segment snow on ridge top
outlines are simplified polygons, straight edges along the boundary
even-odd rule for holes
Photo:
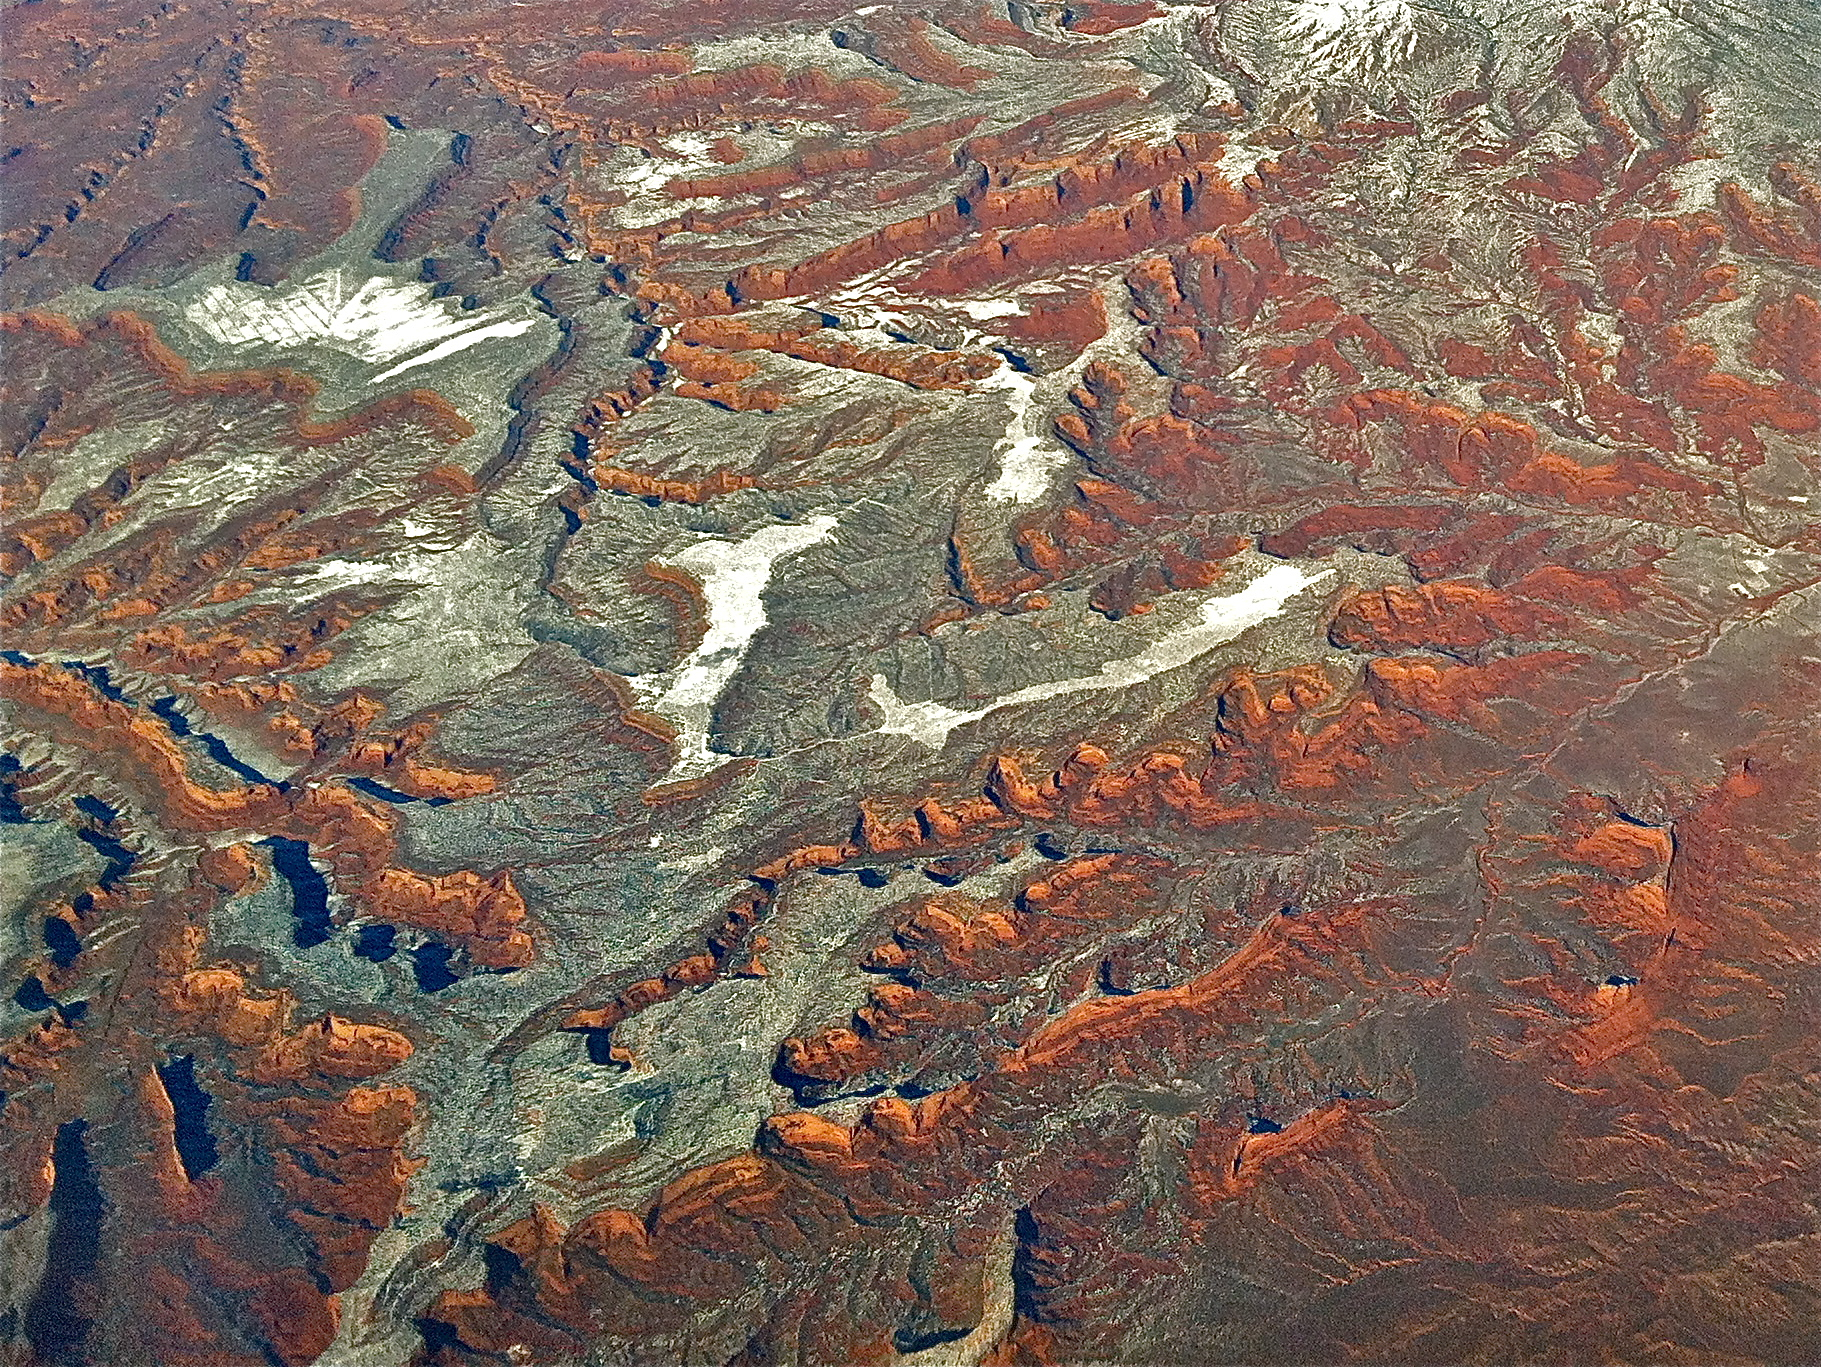
[[[1303,33],[1312,36],[1332,36],[1346,31],[1363,29],[1381,31],[1388,27],[1397,28],[1408,27],[1412,17],[1409,0],[1298,0],[1296,7],[1300,22],[1297,26]]]
[[[373,378],[376,384],[415,367],[435,362],[486,340],[520,335],[536,326],[537,318],[509,308],[462,311],[435,297],[428,285],[375,276],[353,283],[347,268],[335,267],[285,286],[269,287],[239,281],[210,286],[185,307],[185,319],[220,344],[232,347],[267,345],[291,348],[318,345],[372,364],[395,363]]]
[[[1304,81],[1325,73],[1338,76],[1362,76],[1385,69],[1410,58],[1417,39],[1419,14],[1408,0],[1296,0],[1282,36],[1307,45],[1302,75]]]

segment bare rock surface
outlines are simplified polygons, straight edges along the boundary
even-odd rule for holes
[[[53,1367],[329,1367],[1448,1363],[1807,1364],[1821,1339],[1821,738],[1821,8],[1799,2],[1304,0],[671,4],[38,0],[8,10],[0,453],[0,859],[0,1353]]]

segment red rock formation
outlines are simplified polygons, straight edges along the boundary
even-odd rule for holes
[[[779,1069],[804,1100],[912,1082],[924,1075],[971,1075],[1002,1060],[1041,1016],[1025,996],[1025,982],[1059,961],[1075,963],[1068,980],[1047,984],[1069,996],[1079,995],[1102,969],[1098,961],[1079,959],[1081,947],[1112,930],[1122,930],[1157,912],[1169,880],[1164,862],[1140,857],[1106,855],[1065,862],[1046,878],[1029,882],[1015,903],[983,904],[956,893],[912,901],[893,925],[891,939],[867,952],[863,966],[898,979],[873,989],[847,1025],[782,1042]]]
[[[1407,588],[1393,587],[1348,598],[1339,607],[1329,635],[1338,644],[1382,651],[1401,648],[1473,650],[1499,640],[1546,638],[1565,623],[1564,616],[1545,605],[1536,605],[1516,595],[1489,586],[1460,581],[1436,581]]]
[[[369,916],[422,929],[464,949],[480,965],[491,968],[523,967],[534,953],[523,900],[506,873],[485,877],[467,871],[428,877],[394,865],[397,819],[384,806],[339,783],[300,785],[282,791],[269,783],[217,790],[193,780],[183,746],[166,723],[142,710],[106,697],[76,672],[49,666],[26,667],[0,660],[0,687],[14,703],[30,709],[59,744],[90,753],[165,826],[196,835],[250,829],[307,842],[335,869],[338,887]],[[472,793],[491,785],[484,776],[434,770],[413,775],[426,786],[439,784]],[[384,748],[369,744],[366,765],[384,771]]]
[[[917,388],[963,388],[998,369],[999,359],[979,353],[948,353],[909,348],[865,348],[812,322],[779,328],[762,326],[727,317],[689,318],[674,331],[673,345],[664,352],[666,363],[695,378],[711,358],[701,357],[698,347],[711,347],[726,351],[767,351],[823,365],[884,376]],[[735,357],[712,360],[713,366],[736,367],[745,372],[737,379],[758,373],[757,365]]]
[[[1720,203],[1733,233],[1749,249],[1812,269],[1821,265],[1821,250],[1814,245],[1821,234],[1821,193],[1812,174],[1792,161],[1780,161],[1773,167],[1769,182],[1773,193],[1787,205],[1764,206],[1735,183],[1720,186]]]
[[[535,1323],[579,1325],[585,1304],[606,1328],[638,1322],[623,1287],[725,1303],[773,1267],[836,1247],[866,1246],[868,1220],[966,1203],[988,1169],[1022,1173],[1016,1118],[1054,1110],[1086,1078],[1125,1078],[1133,1087],[1205,1052],[1213,1035],[1239,1050],[1282,1009],[1306,1015],[1349,991],[1423,998],[1434,988],[1395,969],[1392,944],[1421,920],[1414,907],[1366,900],[1346,907],[1290,907],[1257,923],[1213,969],[1179,986],[1128,997],[1095,997],[1042,1026],[982,1076],[912,1104],[892,1097],[872,1102],[853,1126],[804,1115],[776,1116],[763,1127],[753,1154],[704,1168],[666,1187],[648,1216],[602,1211],[566,1231],[547,1215],[499,1235],[523,1269],[479,1292],[445,1294],[434,1314],[454,1335],[449,1354],[514,1340],[566,1351],[567,1337],[526,1336]],[[1402,1239],[1466,1250],[1477,1236],[1449,1203],[1484,1199],[1465,1190],[1426,1192],[1397,1153],[1410,1131],[1378,1098],[1339,1095],[1279,1120],[1223,1121],[1219,1113],[1197,1116],[1185,1154],[1189,1220],[1206,1238],[1247,1239],[1246,1228],[1281,1231],[1279,1207],[1297,1191],[1341,1209],[1371,1182],[1400,1214]],[[1727,852],[1746,848],[1732,825],[1773,792],[1784,822],[1815,796],[1797,797],[1786,761],[1773,780],[1747,773],[1728,780],[1685,824],[1695,841],[1686,855],[1664,832],[1601,816],[1593,799],[1571,808],[1560,854],[1592,871],[1595,921],[1620,917],[1664,949],[1639,972],[1653,982],[1665,952],[1693,965],[1729,915],[1718,906],[1757,906],[1762,917],[1720,933],[1755,953],[1789,893],[1768,870],[1727,884]],[[1108,1319],[1094,1299],[1124,1286],[1160,1233],[1152,1223],[1136,1244],[1120,1194],[1137,1134],[1114,1142],[1090,1133],[1070,1137],[1069,1177],[1050,1182],[1019,1218],[1020,1299],[1010,1341],[1019,1355],[1069,1357],[1106,1341]],[[976,977],[1022,944],[1031,922],[1063,910],[1069,896],[1030,888],[1028,912],[935,900],[915,906],[877,962],[881,969]],[[1673,981],[1659,992],[1616,979],[1576,997],[1539,984],[1566,1022],[1537,1022],[1536,1038],[1581,1077],[1648,1046],[1661,1008],[1683,998]],[[855,1019],[860,1028],[786,1045],[786,1064],[804,1076],[853,1078],[923,1031],[971,1027],[970,1020],[929,1015],[929,988],[885,991]],[[1064,865],[1071,889],[1088,887],[1120,861],[1103,858]],[[1523,1255],[1506,1232],[1477,1235],[1493,1262]],[[1345,1218],[1349,1230],[1386,1216],[1368,1207]],[[864,1336],[846,1351],[862,1361],[881,1350]],[[1664,898],[1686,868],[1688,902]],[[1660,1072],[1645,1068],[1629,1085],[1661,1086]],[[1519,1093],[1495,1101],[1512,1123]],[[1130,912],[1130,900],[1107,886],[1111,905]],[[1702,908],[1678,922],[1671,904]]]
[[[931,524],[941,592],[890,621],[778,620],[789,641],[743,682],[845,707],[850,648],[932,649],[915,631],[1082,599],[1112,620],[1214,582],[1245,547],[1355,575],[1312,640],[1247,643],[1161,715],[1006,709],[990,755],[957,736],[946,782],[810,767],[798,731],[703,780],[655,789],[673,736],[550,638],[506,683],[582,728],[547,746],[548,792],[510,793],[532,827],[558,807],[599,817],[574,843],[626,856],[650,833],[729,829],[750,885],[697,915],[692,898],[613,876],[674,952],[613,948],[621,969],[527,1012],[492,1061],[550,1027],[590,1033],[595,1059],[627,1061],[613,1031],[663,1001],[687,1027],[779,962],[778,994],[802,980],[792,882],[991,876],[1028,848],[1047,861],[1004,896],[960,889],[855,910],[873,989],[816,1001],[777,1058],[801,1105],[685,1171],[639,1140],[523,1165],[544,1194],[424,1192],[439,1231],[386,1276],[374,1313],[422,1330],[424,1362],[896,1361],[932,1344],[974,1361],[1801,1362],[1813,1355],[1815,832],[1812,489],[1821,408],[1820,197],[1798,141],[1732,148],[1739,109],[1771,128],[1777,101],[1667,91],[1621,31],[1587,14],[1499,49],[1541,79],[1437,89],[1435,72],[1474,70],[1480,36],[1420,13],[1411,46],[1304,36],[1282,66],[1336,58],[1312,93],[1256,62],[1257,11],[1164,16],[1150,4],[1078,0],[1045,16],[963,5],[934,19],[814,0],[674,5],[206,9],[180,2],[122,16],[86,3],[20,7],[10,33],[8,287],[23,305],[224,269],[272,285],[349,228],[392,128],[461,134],[377,245],[460,298],[530,291],[566,324],[563,352],[514,391],[511,440],[472,474],[450,449],[473,430],[428,390],[321,419],[314,384],[288,372],[192,373],[133,318],[9,317],[0,496],[5,688],[36,761],[0,773],[8,805],[75,830],[107,872],[46,894],[13,957],[20,1025],[0,1049],[0,1223],[14,1230],[28,1348],[49,1360],[131,1356],[197,1367],[326,1359],[379,1234],[400,1212],[427,1108],[396,1071],[450,1013],[438,1003],[406,1023],[210,941],[278,873],[254,841],[300,841],[359,916],[417,928],[487,969],[530,964],[533,926],[512,872],[410,868],[394,798],[475,799],[513,778],[442,750],[443,717],[325,682],[396,602],[390,585],[300,592],[323,559],[389,565],[407,519],[451,540],[602,514],[593,491],[696,505],[761,487],[858,512],[871,494],[844,471],[806,366],[841,367],[922,390],[865,417],[917,488],[980,487],[980,470],[919,448],[937,405],[985,453],[967,392],[998,363],[983,352],[860,345],[813,313],[880,289],[941,337],[986,335],[1045,375],[1103,338],[1053,429],[1077,465],[1039,504]],[[165,480],[225,469],[227,431],[258,431],[284,473],[248,503],[141,517]],[[714,418],[677,401],[717,403],[775,444],[764,465],[719,465]],[[696,585],[635,563],[627,583],[665,596],[685,646],[702,628]],[[287,763],[288,787],[204,751],[244,739]],[[1745,5],[1696,77],[1708,85],[1762,16]],[[593,308],[625,311],[604,363],[589,332]],[[778,661],[799,647],[840,661],[814,680]],[[581,877],[554,855],[537,877],[573,894]],[[597,742],[633,753],[596,788]],[[1271,154],[1236,183],[1220,169],[1245,148]],[[983,293],[1023,312],[960,323]],[[128,430],[114,469],[83,464]]]
[[[734,198],[747,195],[769,196],[798,186],[805,180],[847,172],[871,171],[898,166],[948,148],[974,130],[981,120],[971,117],[885,135],[861,145],[838,147],[803,153],[787,164],[729,172],[717,176],[679,178],[669,183],[669,192],[679,199],[704,198]]]
[[[26,1162],[4,1195],[10,1218],[20,1218],[49,1199],[54,1211],[78,1182],[89,1184],[103,1240],[38,1293],[64,1342],[129,1340],[165,1363],[313,1362],[336,1332],[338,1297],[365,1269],[373,1238],[398,1209],[413,1163],[406,1151],[416,1124],[417,1099],[409,1087],[359,1085],[395,1068],[412,1050],[396,1030],[328,1015],[299,1025],[294,998],[257,987],[244,967],[200,961],[207,918],[217,899],[245,887],[253,867],[240,846],[210,852],[188,876],[97,893],[71,918],[84,934],[104,917],[123,918],[131,931],[84,952],[53,985],[62,993],[115,977],[107,1012],[56,1015],[6,1061],[9,1098],[5,1121],[11,1152]],[[249,1318],[227,1307],[249,1305]]]

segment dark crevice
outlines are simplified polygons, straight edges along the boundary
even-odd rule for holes
[[[89,1124],[83,1120],[72,1120],[58,1127],[52,1151],[51,1227],[45,1251],[45,1271],[24,1316],[24,1331],[35,1361],[54,1367],[86,1367],[85,1344],[92,1322],[82,1309],[83,1291],[95,1272],[98,1260],[104,1202],[90,1163],[85,1136]]]
[[[54,1010],[65,1026],[73,1026],[87,1015],[88,1007],[87,1000],[78,1000],[67,1004],[61,1003],[49,995],[39,977],[32,975],[27,977],[13,995],[14,1004],[26,1011],[34,1014]]]
[[[948,1089],[952,1085],[973,1081],[979,1075],[973,1071],[955,1076],[953,1082],[933,1080],[927,1083],[914,1078],[899,1083],[892,1089],[896,1095],[906,1100],[915,1101]]]
[[[61,661],[64,668],[80,675],[105,696],[114,701],[131,706],[133,701],[114,683],[106,666],[89,665],[79,661]]]
[[[624,1070],[628,1065],[613,1057],[612,1031],[608,1029],[588,1029],[583,1032],[587,1056],[592,1064]]]
[[[917,1331],[906,1328],[901,1328],[893,1334],[893,1347],[900,1353],[917,1352],[966,1338],[973,1330],[968,1328]]]
[[[446,805],[452,800],[443,796],[420,798],[362,776],[353,776],[346,779],[349,785],[361,792],[378,800],[397,805],[420,802],[432,806]]]
[[[78,811],[103,825],[108,825],[118,819],[121,811],[95,797],[86,795],[75,798],[73,804]]]
[[[446,946],[431,941],[410,951],[414,976],[419,989],[426,992],[439,992],[461,980],[448,966],[453,951]]]
[[[954,887],[965,881],[971,875],[971,871],[966,869],[943,869],[927,865],[922,871],[925,877],[943,887]]]
[[[211,733],[195,730],[177,706],[177,699],[168,696],[152,701],[151,710],[167,724],[175,735],[199,742],[214,761],[248,782],[267,784],[282,792],[288,791],[289,785],[283,781],[273,779],[236,757],[225,742]]]
[[[294,943],[301,948],[311,948],[329,940],[332,924],[328,904],[328,884],[322,874],[310,863],[308,843],[283,837],[272,837],[263,842],[270,852],[274,870],[290,884],[293,897],[292,911],[296,922],[293,932]]]
[[[393,957],[397,951],[395,926],[383,924],[373,924],[360,927],[353,946],[353,954],[375,963],[383,962]]]
[[[574,320],[555,307],[542,291],[534,288],[531,292],[541,311],[553,320],[558,330],[558,342],[553,354],[541,365],[525,376],[507,396],[506,405],[511,415],[501,449],[485,461],[475,473],[476,484],[489,488],[529,450],[540,421],[549,419],[536,405],[561,373],[566,370],[579,341]]]
[[[14,1004],[24,1010],[33,1014],[56,1009],[58,1003],[46,993],[41,980],[36,976],[27,976],[13,995]]]
[[[96,885],[103,891],[110,891],[131,871],[137,860],[137,855],[120,841],[107,833],[90,829],[78,829],[75,834],[102,855],[105,865]]]
[[[445,1352],[454,1353],[463,1351],[465,1347],[454,1327],[444,1322],[426,1316],[418,1318],[415,1323],[426,1351],[431,1354]]]
[[[1120,965],[1112,958],[1102,959],[1096,973],[1096,983],[1100,991],[1107,995],[1122,996],[1134,995],[1150,989],[1134,985],[1124,980]]]
[[[0,756],[0,824],[26,824],[30,820],[17,796],[18,776],[24,768],[15,756],[4,754]]]
[[[890,1089],[902,1096],[913,1097],[923,1094],[912,1081],[895,1086],[889,1081],[881,1080],[869,1083],[863,1080],[864,1076],[833,1080],[811,1077],[797,1072],[786,1065],[783,1049],[774,1056],[771,1074],[773,1081],[790,1090],[799,1106],[810,1109],[842,1100],[882,1096]]]
[[[522,1260],[508,1249],[496,1244],[488,1243],[483,1246],[482,1255],[487,1290],[496,1295],[505,1291],[521,1278],[524,1270]]]
[[[1040,1229],[1028,1206],[1017,1210],[1014,1221],[1014,1234],[1017,1241],[1012,1261],[1011,1274],[1014,1308],[1019,1314],[1033,1319],[1041,1308],[1039,1291],[1034,1269],[1036,1250],[1041,1238]]]
[[[82,945],[80,937],[70,922],[60,917],[50,917],[45,919],[42,932],[43,941],[48,951],[52,964],[61,969],[70,967],[81,953]]]
[[[600,492],[600,487],[591,472],[591,456],[588,437],[583,432],[574,432],[572,436],[571,459],[561,462],[562,466],[582,487],[590,497]]]
[[[193,1056],[182,1056],[157,1069],[158,1074],[173,1108],[175,1146],[186,1174],[192,1181],[213,1167],[219,1161],[219,1151],[205,1119],[213,1098],[195,1081]]]
[[[945,567],[950,587],[957,598],[970,606],[978,606],[968,583],[968,574],[959,543],[955,538],[951,537],[946,548]]]
[[[797,1103],[805,1108],[812,1109],[838,1101],[880,1097],[891,1091],[908,1099],[915,1099],[915,1094],[907,1094],[883,1081],[867,1086],[847,1087],[840,1083],[818,1084],[815,1089],[796,1092]]]
[[[916,973],[902,966],[886,967],[879,967],[866,964],[861,964],[862,971],[881,976],[902,984],[913,991],[922,991],[925,985],[924,979]]]

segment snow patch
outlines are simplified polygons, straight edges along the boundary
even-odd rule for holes
[[[1024,312],[1021,303],[1015,299],[953,299],[951,303],[977,321],[986,321],[1002,317],[1020,315]]]
[[[731,757],[710,750],[709,731],[714,705],[738,671],[757,633],[768,623],[763,596],[778,562],[826,539],[837,525],[837,518],[823,514],[804,523],[771,525],[740,541],[706,540],[661,562],[686,571],[699,581],[708,623],[701,642],[682,664],[662,674],[630,676],[628,680],[644,709],[661,716],[678,728],[672,768],[660,783],[677,782],[707,774]]]
[[[693,854],[682,855],[659,863],[658,867],[665,869],[677,869],[694,872],[698,872],[714,865],[726,854],[726,848],[722,846],[716,846]]]
[[[400,362],[374,377],[375,384],[392,378],[410,369],[435,362],[487,340],[521,335],[536,325],[534,319],[519,319],[499,322],[476,328],[448,339],[424,352]]]
[[[1304,79],[1324,74],[1357,76],[1383,71],[1410,59],[1418,39],[1417,16],[1409,0],[1299,0],[1284,36],[1291,41],[1300,40],[1307,55]]]
[[[1001,696],[976,710],[965,711],[931,701],[907,702],[899,698],[883,675],[873,674],[868,696],[884,715],[877,730],[879,734],[909,736],[932,749],[941,749],[952,730],[1004,708],[1078,692],[1129,688],[1188,663],[1282,612],[1292,597],[1335,574],[1329,569],[1312,575],[1292,565],[1275,565],[1236,593],[1205,599],[1197,619],[1157,641],[1136,656],[1104,663],[1095,675],[1029,686]]]
[[[629,198],[610,211],[613,221],[621,227],[642,228],[675,219],[689,209],[708,209],[724,205],[728,201],[716,196],[677,196],[670,191],[671,183],[722,174],[728,170],[712,153],[717,138],[705,131],[675,133],[654,145],[667,155],[631,146],[620,147],[602,170]],[[748,147],[746,159],[750,160],[757,149]]]
[[[1051,414],[1094,361],[1103,357],[1130,357],[1138,347],[1141,329],[1130,308],[1129,294],[1122,277],[1115,276],[1102,283],[1099,293],[1108,324],[1103,336],[1087,346],[1069,369],[1039,379],[1016,370],[1009,362],[980,385],[985,389],[1002,389],[1011,392],[1012,415],[994,453],[1000,463],[999,473],[983,492],[990,503],[1034,504],[1048,493],[1057,475],[1074,457],[1051,433]]]
[[[427,582],[426,571],[416,557],[407,556],[395,561],[379,560],[359,561],[337,558],[325,558],[309,562],[294,572],[294,578],[304,581],[312,592],[397,580],[419,584]]]
[[[291,284],[273,287],[238,281],[209,286],[184,308],[186,320],[219,344],[234,347],[269,345],[287,348],[321,346],[371,364],[391,365],[372,380],[378,384],[414,367],[429,364],[486,341],[523,334],[537,325],[537,316],[504,317],[515,309],[465,310],[434,296],[428,285],[373,276],[358,280],[344,267],[335,267]]]
[[[999,473],[984,493],[989,502],[1035,503],[1047,492],[1055,474],[1071,457],[1050,437],[1033,432],[1033,411],[1037,383],[1032,376],[1016,371],[1009,362],[980,386],[984,389],[1001,389],[1009,392],[1012,413],[1004,436],[994,451],[1000,463]]]
[[[1228,143],[1216,165],[1221,176],[1236,187],[1246,176],[1254,173],[1259,165],[1271,155],[1271,148],[1234,140]]]

